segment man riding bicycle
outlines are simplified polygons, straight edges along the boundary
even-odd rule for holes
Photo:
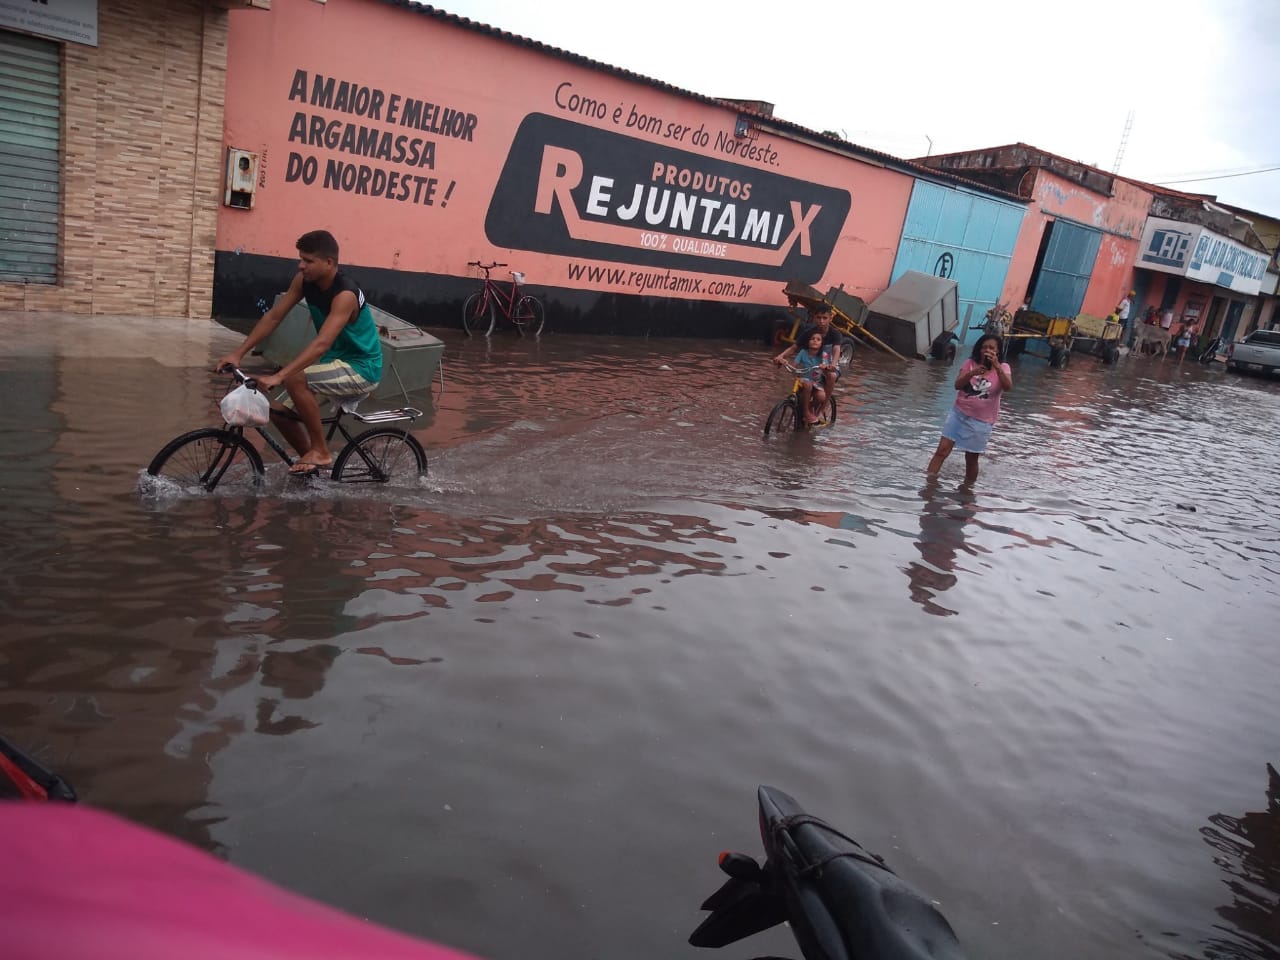
[[[780,366],[790,361],[807,343],[809,333],[815,329],[823,335],[821,351],[830,353],[830,366],[824,370],[823,385],[826,395],[830,397],[840,373],[838,366],[845,338],[843,334],[832,326],[833,314],[832,308],[823,302],[808,308],[810,324],[799,332],[794,343],[774,358],[774,363]]]
[[[274,374],[255,378],[264,391],[283,385],[289,396],[282,406],[272,406],[272,421],[300,456],[289,470],[294,475],[311,476],[334,462],[325,437],[317,395],[339,398],[368,395],[376,388],[382,376],[382,348],[375,321],[358,285],[338,269],[339,244],[329,231],[317,230],[303,234],[296,242],[299,258],[297,270],[286,293],[266,312],[236,350],[216,361],[215,370],[240,365],[245,354],[272,334],[292,308],[305,298],[316,332],[315,338],[290,362]]]

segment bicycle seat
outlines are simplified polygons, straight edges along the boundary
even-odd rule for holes
[[[516,271],[512,271],[511,274],[516,283],[520,284],[524,284],[526,278],[523,272]]]
[[[347,414],[355,414],[360,402],[371,395],[371,391],[344,397],[333,397],[333,405]]]

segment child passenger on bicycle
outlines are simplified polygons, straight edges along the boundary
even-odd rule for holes
[[[800,400],[806,423],[813,424],[820,421],[822,412],[826,409],[827,394],[823,387],[825,375],[834,367],[830,350],[824,347],[824,335],[821,330],[813,328],[806,339],[804,348],[797,352],[795,364],[804,381],[800,388]]]

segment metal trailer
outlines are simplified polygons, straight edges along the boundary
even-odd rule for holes
[[[921,359],[928,357],[950,363],[955,358],[959,315],[958,281],[910,270],[904,273],[868,305],[867,328],[900,354]]]
[[[411,323],[370,304],[370,310],[378,329],[383,355],[383,378],[372,395],[373,400],[385,400],[429,387],[440,365],[444,349],[444,342]],[[316,329],[304,301],[292,308],[272,333],[258,345],[256,351],[272,363],[283,366],[293,360],[315,337]]]

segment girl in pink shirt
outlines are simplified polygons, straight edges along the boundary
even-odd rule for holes
[[[965,484],[973,484],[978,476],[978,457],[985,451],[990,434],[999,413],[1002,394],[1013,387],[1010,366],[999,360],[1000,338],[989,334],[980,338],[974,346],[970,357],[962,366],[954,384],[957,394],[954,406],[942,428],[942,435],[927,468],[927,475],[936,475],[953,449],[958,446],[965,454],[966,463]]]

